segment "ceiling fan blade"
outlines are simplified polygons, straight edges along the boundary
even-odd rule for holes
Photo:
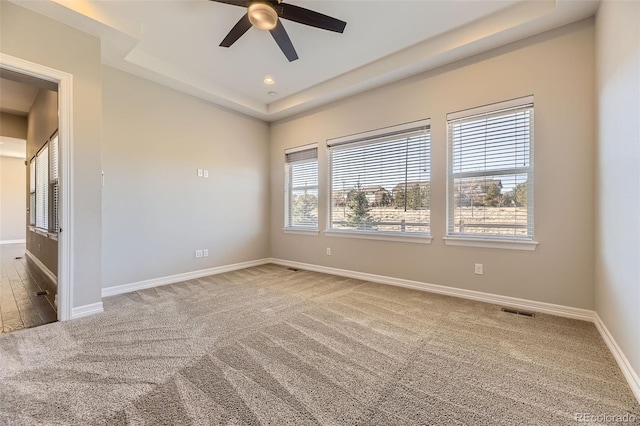
[[[248,15],[249,14],[245,14],[236,24],[231,30],[220,44],[219,46],[224,47],[229,47],[237,41],[252,25],[249,20]]]
[[[211,0],[211,1],[228,4],[238,6],[244,7],[248,7],[250,0]]]
[[[284,27],[279,19],[278,19],[276,27],[270,30],[269,30],[274,39],[284,54],[290,62],[297,60],[298,56],[292,43]]]
[[[322,29],[339,33],[343,33],[346,25],[346,22],[337,19],[311,10],[290,4],[282,3],[275,7],[278,12],[278,14],[281,18]]]

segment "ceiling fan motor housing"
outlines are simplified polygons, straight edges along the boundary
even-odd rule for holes
[[[248,12],[249,20],[253,26],[260,29],[269,30],[273,29],[277,25],[278,15],[272,4],[265,2],[257,1],[251,3],[248,7]]]

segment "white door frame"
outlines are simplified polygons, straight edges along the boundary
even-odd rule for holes
[[[57,281],[58,303],[58,320],[63,321],[70,320],[72,316],[74,283],[72,270],[73,260],[73,203],[73,171],[72,162],[73,136],[72,115],[73,75],[68,73],[2,53],[0,53],[0,68],[9,70],[59,84],[58,85],[58,116],[59,152],[60,208],[60,225],[61,231],[58,236],[58,272]]]

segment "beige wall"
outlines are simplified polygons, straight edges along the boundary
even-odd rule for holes
[[[26,195],[25,191],[26,179],[24,159],[0,156],[0,241],[26,240],[26,221],[25,217]],[[27,139],[27,117],[8,113],[0,112],[0,136],[23,139]]]
[[[50,90],[40,89],[29,112],[28,121],[26,157],[29,162],[50,138],[58,128],[58,93]],[[27,238],[27,250],[41,261],[53,274],[57,276],[58,270],[58,241],[50,238],[46,235],[39,234],[35,230],[26,232]],[[26,172],[26,183],[24,187],[25,194],[29,192],[30,182],[29,171],[27,167]],[[25,216],[25,221],[28,221],[29,213],[27,212]]]
[[[26,236],[26,226],[25,215],[26,195],[25,191],[26,179],[24,160],[23,158],[0,156],[0,242],[6,241],[25,240]]]
[[[105,180],[103,203],[103,286],[108,287],[268,257],[269,175],[268,125],[261,121],[223,110],[209,103],[118,70],[105,66],[103,70],[103,148]],[[209,249],[209,257],[194,259],[194,249]],[[198,168],[209,170],[209,178],[197,177]]]
[[[13,138],[26,139],[27,135],[27,116],[20,116],[4,112],[0,112],[0,136],[13,137]]]
[[[594,223],[594,75],[593,20],[586,20],[410,79],[338,102],[311,113],[272,124],[271,129],[271,253],[272,257],[413,280],[423,282],[590,309],[594,308],[593,293]],[[320,236],[306,236],[282,233],[284,197],[283,188],[284,149],[315,142],[319,143],[320,182],[327,182],[326,139],[431,117],[432,137],[432,234],[434,238],[432,245],[326,237],[322,233],[327,220],[325,208],[320,209]],[[446,225],[446,113],[523,96],[535,95],[535,239],[540,243],[535,252],[445,246],[443,241]],[[327,206],[327,187],[320,186],[319,206]],[[474,263],[484,263],[484,275],[474,275]],[[332,256],[326,256],[325,247],[332,247]]]
[[[70,272],[74,283],[73,308],[99,302],[101,298],[101,199],[101,139],[102,135],[101,96],[101,63],[100,42],[98,38],[39,14],[27,10],[8,1],[0,1],[0,52],[73,74],[73,114],[72,155],[73,179],[71,183],[73,194],[70,216],[73,223],[73,230],[62,230],[70,236],[73,255],[73,268]],[[62,174],[61,179],[69,178]]]
[[[597,168],[598,172],[596,191],[598,195],[597,202],[596,284],[595,288],[596,310],[637,373],[640,374],[640,107],[640,2],[603,1],[600,5],[596,21],[597,77],[599,117]]]

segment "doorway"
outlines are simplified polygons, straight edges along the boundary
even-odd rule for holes
[[[57,321],[56,303],[57,279],[53,271],[57,270],[58,247],[54,230],[48,228],[45,233],[42,222],[36,232],[36,222],[29,219],[36,214],[36,174],[29,172],[29,165],[35,166],[35,157],[32,153],[43,148],[49,153],[48,157],[57,158],[57,148],[46,141],[42,143],[48,127],[58,128],[57,84],[39,81],[25,81],[23,76],[0,71],[0,173],[0,334]],[[40,163],[38,178],[38,185],[37,196],[40,223],[55,214],[57,199],[52,191],[48,191],[51,181],[49,171],[55,169],[51,166],[45,171]],[[47,165],[56,165],[49,160]],[[34,188],[31,194],[28,188]],[[44,213],[42,207],[48,209]]]
[[[73,292],[71,239],[73,232],[73,222],[70,217],[72,192],[70,178],[72,174],[71,154],[72,146],[72,76],[68,73],[0,53],[0,77],[13,79],[48,90],[57,89],[54,96],[57,103],[57,115],[54,119],[56,129],[46,139],[34,154],[33,158],[27,158],[26,168],[32,173],[31,168],[37,169],[37,156],[42,157],[40,171],[47,170],[50,174],[49,162],[51,158],[48,152],[49,147],[57,144],[57,178],[55,182],[51,174],[46,177],[46,189],[42,189],[41,194],[47,193],[47,200],[51,200],[55,194],[58,199],[58,208],[56,212],[50,210],[52,205],[36,208],[35,213],[41,215],[32,220],[32,210],[29,210],[27,231],[27,244],[29,244],[29,234],[32,230],[28,228],[34,222],[33,235],[46,238],[54,242],[57,249],[57,257],[53,264],[49,258],[49,268],[38,255],[30,256],[31,252],[28,248],[25,252],[36,267],[32,268],[30,263],[25,259],[14,259],[20,255],[13,256],[13,261],[24,261],[22,268],[19,263],[13,265],[19,275],[28,276],[31,284],[46,281],[48,268],[57,282],[57,308],[57,319],[63,321],[72,318],[72,298]],[[29,187],[24,190],[31,197],[33,188]],[[40,199],[36,198],[35,204],[44,203],[42,194]],[[30,198],[25,205],[29,208],[34,205]],[[40,267],[38,260],[44,264],[45,268]],[[46,292],[47,288],[40,288],[40,292]],[[55,228],[49,220],[55,220]],[[40,250],[42,250],[42,239],[40,239]],[[47,218],[41,217],[46,212]],[[28,291],[36,289],[32,286]]]

